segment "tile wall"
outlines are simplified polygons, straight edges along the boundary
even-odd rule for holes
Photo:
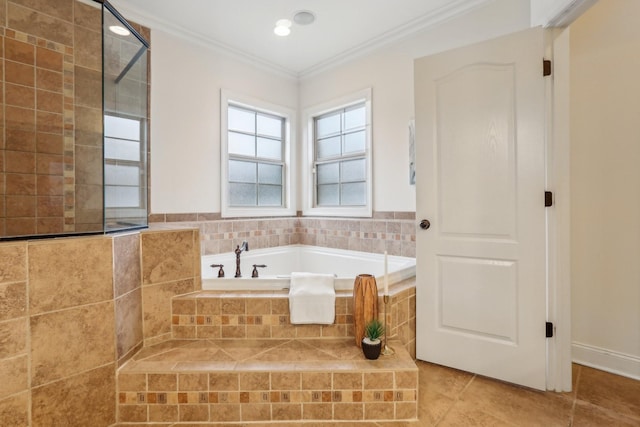
[[[120,416],[123,421],[136,423],[155,422],[176,422],[191,426],[198,422],[233,423],[243,422],[296,421],[304,420],[308,422],[329,421],[343,422],[369,420],[404,420],[416,418],[417,390],[417,367],[412,369],[405,369],[365,371],[354,369],[347,372],[326,370],[322,372],[278,371],[265,372],[255,371],[228,371],[204,372],[120,373],[118,377],[119,389]]]
[[[175,294],[193,291],[199,277],[198,230],[181,230],[172,232],[152,232],[15,242],[0,242],[0,379],[0,425],[33,427],[56,425],[66,426],[109,425],[115,422],[116,401],[115,388],[115,370],[147,341],[170,332],[170,298]],[[191,276],[185,274],[186,270],[193,272]],[[156,320],[165,316],[166,322]]]
[[[415,235],[416,229],[415,212],[375,212],[373,218],[310,218],[304,217],[276,218],[222,219],[219,213],[201,214],[154,214],[149,217],[150,223],[156,224],[163,223],[169,225],[189,225],[200,229],[202,255],[230,252],[244,240],[248,240],[250,248],[261,248],[295,244],[305,244],[317,246],[380,253],[386,251],[391,255],[415,257]]]
[[[335,323],[331,325],[292,325],[290,322],[287,292],[239,292],[201,291],[177,297],[172,300],[171,324],[172,338],[177,339],[272,339],[353,337],[353,298],[350,292],[338,292],[335,305]],[[410,279],[391,287],[387,310],[386,324],[388,328],[388,338],[399,340],[411,356],[415,359],[415,279]],[[384,319],[384,305],[382,296],[379,296],[379,318]]]
[[[0,72],[0,105],[5,113],[0,116],[0,155],[0,193],[0,236],[14,236],[71,232],[100,231],[103,227],[102,190],[102,74],[101,9],[73,0],[0,0],[0,59],[4,73]],[[148,39],[150,30],[133,24]]]
[[[175,296],[195,291],[201,287],[200,270],[200,262],[199,231],[194,229],[184,229],[182,230],[161,230],[145,232],[141,234],[141,244],[142,256],[141,261],[143,313],[143,336],[145,345],[151,344],[171,338],[171,299]]]
[[[111,239],[103,237],[84,238],[0,244],[0,292],[2,304],[2,316],[0,324],[3,354],[0,363],[3,378],[9,379],[0,383],[0,418],[8,425],[38,426],[45,425],[82,425],[95,421],[106,426],[114,420],[113,400],[115,396],[115,344],[112,257]]]

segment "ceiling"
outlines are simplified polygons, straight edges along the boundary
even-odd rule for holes
[[[201,43],[227,52],[294,77],[301,77],[368,53],[381,46],[408,36],[492,0],[179,0],[111,0],[112,4],[126,17],[149,27],[193,39]],[[312,11],[317,19],[313,24],[305,26],[293,23],[289,37],[276,36],[273,31],[276,21],[283,18],[293,21],[293,15],[300,10]]]

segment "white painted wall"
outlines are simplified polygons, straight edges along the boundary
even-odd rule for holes
[[[640,379],[640,129],[638,125],[640,114],[640,33],[640,3],[636,0],[606,0],[597,3],[571,26],[571,235],[572,308],[573,356],[575,360],[608,370],[621,372]]]
[[[463,17],[450,20],[437,27],[364,58],[299,82],[277,75],[205,48],[198,44],[152,28],[151,74],[151,213],[220,212],[219,143],[219,89],[224,88],[302,111],[306,107],[367,87],[373,87],[374,140],[374,211],[415,211],[415,187],[409,185],[408,168],[408,122],[413,116],[413,59],[421,56],[526,28],[529,23],[529,0],[497,0]]]
[[[220,89],[224,88],[234,92],[297,110],[297,81],[270,73],[162,31],[152,30],[151,67],[151,213],[175,213],[220,212]]]
[[[335,99],[367,87],[372,87],[373,139],[374,211],[415,211],[415,186],[409,186],[408,122],[414,116],[413,85],[413,60],[419,57],[521,30],[529,27],[529,2],[525,0],[496,0],[464,16],[452,19],[409,39],[399,42],[368,56],[304,79],[300,84],[300,110]]]

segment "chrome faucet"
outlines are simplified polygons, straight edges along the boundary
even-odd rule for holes
[[[248,241],[243,241],[241,246],[239,245],[238,244],[235,250],[236,258],[236,269],[235,276],[233,277],[237,278],[241,277],[240,262],[240,254],[244,251],[249,251]]]

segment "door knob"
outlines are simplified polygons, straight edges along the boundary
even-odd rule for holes
[[[430,221],[426,219],[422,219],[419,225],[421,229],[426,230],[430,228]]]

